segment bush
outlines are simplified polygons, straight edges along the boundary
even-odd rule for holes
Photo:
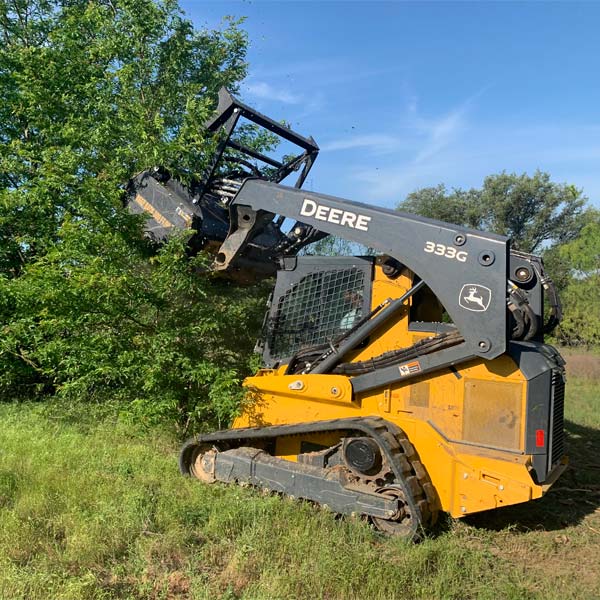
[[[193,423],[225,424],[234,411],[239,393],[239,379],[247,373],[264,294],[260,288],[233,289],[217,278],[197,276],[207,257],[187,258],[184,238],[174,239],[155,256],[142,237],[142,220],[123,209],[123,186],[135,172],[160,164],[184,181],[202,174],[208,148],[202,126],[216,104],[216,93],[223,84],[234,89],[246,73],[246,36],[233,21],[216,30],[194,30],[172,0],[133,0],[118,3],[81,0],[18,0],[10,3],[0,2],[0,175],[0,393],[6,398],[52,394],[71,399],[121,399],[128,413],[146,421],[174,419],[186,429]]]

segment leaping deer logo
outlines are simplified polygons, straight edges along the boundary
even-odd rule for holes
[[[468,310],[480,312],[486,311],[490,303],[491,297],[491,290],[484,286],[477,284],[465,284],[461,290],[459,298],[459,305]]]
[[[480,306],[482,310],[486,310],[486,306],[484,305],[482,296],[476,295],[477,289],[476,287],[469,287],[469,295],[462,297],[467,302],[474,303]]]

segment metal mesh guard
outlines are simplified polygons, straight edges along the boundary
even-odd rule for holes
[[[268,335],[269,345],[272,356],[282,358],[291,356],[301,349],[328,342],[353,326],[363,315],[364,271],[356,268],[316,272],[307,275],[301,279],[279,298],[276,315],[269,324]]]

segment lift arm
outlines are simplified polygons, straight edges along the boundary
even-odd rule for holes
[[[436,295],[465,338],[464,351],[471,356],[497,357],[505,352],[507,341],[507,288],[509,249],[509,241],[506,237],[472,230],[429,219],[363,204],[327,195],[313,193],[260,180],[251,179],[244,182],[230,206],[230,230],[216,257],[215,268],[221,271],[231,269],[267,219],[271,220],[277,215],[296,220],[295,228],[310,227],[370,247],[399,261],[421,278]]]

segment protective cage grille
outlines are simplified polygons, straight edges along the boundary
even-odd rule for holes
[[[352,327],[365,313],[365,287],[367,282],[365,268],[350,267],[346,268],[312,272],[307,274],[291,285],[289,289],[278,298],[274,315],[267,323],[267,342],[271,357],[280,359],[290,357],[299,350],[331,341]]]
[[[549,469],[563,457],[564,453],[564,401],[565,385],[563,376],[560,372],[555,370],[552,374],[552,433],[549,463]]]

